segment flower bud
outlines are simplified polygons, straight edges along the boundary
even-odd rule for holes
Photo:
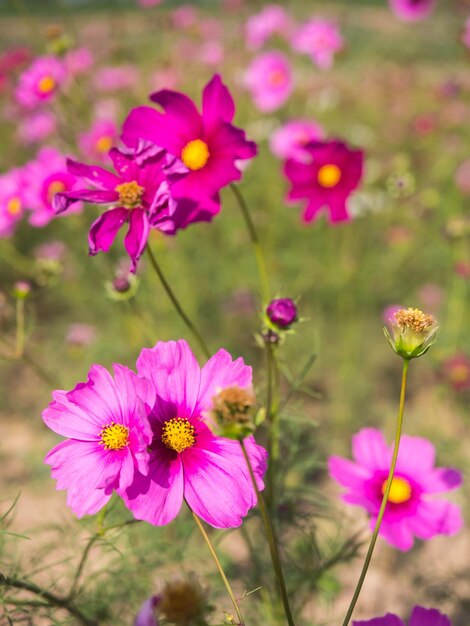
[[[276,326],[282,329],[288,329],[293,323],[297,321],[297,307],[293,300],[289,298],[283,298],[281,299],[276,299],[271,301],[266,310],[267,315],[270,321]]]
[[[14,297],[20,300],[24,300],[28,296],[31,291],[31,284],[26,281],[19,281],[14,284],[13,293]]]
[[[218,395],[213,398],[212,416],[219,427],[221,434],[226,437],[234,439],[241,439],[249,435],[255,430],[254,419],[254,408],[256,400],[251,390],[234,386],[223,389]]]
[[[280,335],[274,331],[270,329],[268,329],[262,333],[261,338],[264,343],[264,344],[269,345],[275,346],[276,345],[280,342]]]
[[[394,313],[393,318],[390,324],[390,330],[384,326],[384,332],[392,348],[398,355],[407,360],[418,357],[423,355],[436,340],[437,325],[435,319],[430,315],[424,313],[418,309],[409,308],[407,309],[400,309]]]

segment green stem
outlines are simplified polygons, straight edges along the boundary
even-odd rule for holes
[[[368,570],[375,546],[388,501],[390,491],[393,480],[398,454],[402,430],[406,389],[409,360],[405,359],[403,363],[402,379],[401,386],[399,409],[396,427],[395,441],[389,473],[381,505],[364,563],[355,591],[342,626],[348,626],[350,619],[352,615],[358,599]]]
[[[180,317],[183,321],[198,343],[202,351],[207,358],[210,358],[211,354],[201,335],[197,329],[184,311],[176,296],[171,288],[162,271],[149,245],[146,246],[147,253],[152,266],[156,273],[163,287]]]
[[[227,578],[210,539],[200,519],[189,506],[193,517],[208,547],[214,561],[233,604],[239,624],[242,626],[244,625],[242,614],[230,584]]]
[[[16,300],[16,341],[15,354],[17,358],[22,358],[24,354],[25,346],[25,301],[23,297],[18,297]]]
[[[272,507],[274,500],[275,487],[274,483],[275,475],[275,467],[279,457],[279,444],[280,434],[279,411],[280,404],[279,389],[279,370],[277,358],[277,346],[266,343],[266,350],[267,386],[266,409],[266,420],[269,425],[268,440],[268,456],[267,495],[268,503]]]
[[[271,558],[279,588],[285,613],[289,626],[295,626],[295,624],[290,607],[286,585],[279,553],[277,541],[274,529],[271,522],[263,496],[258,487],[252,465],[243,440],[240,440],[241,447],[250,475],[251,480],[256,494],[270,550]]]
[[[257,266],[260,282],[261,295],[263,300],[263,304],[268,304],[270,297],[270,290],[269,283],[263,251],[253,222],[247,205],[244,198],[239,189],[236,185],[232,184],[230,186],[240,208],[245,221],[251,242],[254,250]]]

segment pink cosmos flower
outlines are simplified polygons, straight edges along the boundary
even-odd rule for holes
[[[67,72],[63,62],[53,56],[45,56],[35,59],[28,69],[27,69],[20,75],[18,85],[15,94],[17,102],[27,108],[34,108],[38,105],[48,101],[52,100],[67,78]]]
[[[463,522],[460,510],[458,506],[445,500],[432,497],[436,494],[447,492],[460,486],[462,480],[460,472],[454,469],[435,467],[435,449],[431,442],[423,438],[403,435],[401,441],[396,469],[380,532],[387,542],[403,551],[408,551],[413,545],[415,536],[423,540],[430,539],[437,535],[453,535],[461,529]],[[389,471],[393,446],[388,446],[381,432],[372,428],[364,428],[352,438],[353,461],[335,456],[328,458],[329,475],[347,490],[342,498],[345,502],[364,508],[370,516],[371,528],[375,525]]]
[[[201,62],[207,65],[211,66],[215,66],[219,65],[223,62],[224,56],[224,50],[223,46],[221,42],[216,40],[209,40],[202,44],[200,49],[199,56]]]
[[[25,203],[24,196],[24,170],[21,168],[16,168],[4,174],[0,175],[0,238],[3,238],[12,236],[17,224],[24,214]]]
[[[260,111],[269,112],[276,110],[286,102],[291,94],[293,89],[293,80],[291,66],[286,56],[279,52],[266,52],[255,58],[247,69],[244,76],[244,84],[253,98],[255,104]]]
[[[442,364],[442,372],[444,377],[456,392],[470,391],[470,359],[464,352],[445,359]]]
[[[114,364],[114,378],[100,365],[94,365],[89,372],[87,382],[79,384],[70,392],[60,390],[53,393],[53,401],[43,413],[43,418],[48,427],[58,434],[68,438],[48,453],[44,461],[51,466],[51,474],[57,481],[57,490],[67,489],[67,503],[79,518],[87,514],[94,514],[108,502],[114,489],[125,489],[131,485],[137,472],[142,476],[148,472],[147,451],[152,435],[147,416],[149,407],[153,406],[155,395],[150,385],[122,365]]]
[[[363,161],[364,153],[360,150],[352,150],[344,143],[338,140],[312,142],[306,145],[304,149],[311,159],[309,163],[302,163],[293,159],[288,159],[283,170],[292,185],[287,198],[293,200],[304,199],[308,201],[303,214],[303,221],[307,223],[313,220],[324,206],[329,209],[329,221],[332,223],[350,220],[346,204],[349,195],[360,185],[363,172]]]
[[[163,0],[138,0],[138,5],[142,8],[149,8],[157,6],[161,4],[162,4]]]
[[[94,64],[94,58],[92,52],[87,48],[84,47],[73,49],[67,52],[64,59],[65,65],[70,75],[75,76],[87,73]]]
[[[97,329],[93,326],[86,324],[78,323],[74,323],[69,326],[66,336],[66,342],[71,346],[82,347],[91,345],[97,338]]]
[[[190,99],[182,93],[166,90],[154,93],[150,99],[163,108],[164,114],[149,107],[140,107],[132,110],[124,123],[122,139],[128,145],[135,148],[141,138],[163,148],[176,159],[187,175],[177,180],[172,180],[172,196],[177,204],[172,216],[178,223],[186,225],[194,221],[194,215],[199,214],[198,220],[210,221],[220,210],[219,189],[241,178],[241,172],[237,166],[237,161],[254,157],[257,151],[256,144],[245,139],[245,132],[232,124],[236,107],[229,91],[218,74],[204,87],[201,114]]]
[[[147,244],[150,226],[172,234],[178,226],[170,216],[170,206],[171,200],[168,183],[163,169],[166,163],[164,152],[159,149],[140,146],[140,150],[128,154],[114,148],[108,153],[117,174],[111,172],[98,166],[91,166],[67,160],[68,173],[83,179],[92,189],[80,189],[57,195],[55,199],[55,210],[60,213],[79,200],[96,204],[111,204],[115,206],[102,214],[92,225],[89,234],[89,255],[95,255],[99,250],[107,252],[112,244],[119,230],[125,223],[129,223],[128,232],[124,240],[124,245],[132,263],[132,272],[136,271],[137,264]]]
[[[272,134],[270,141],[270,148],[273,154],[279,158],[284,160],[292,158],[298,161],[310,160],[309,153],[304,151],[305,146],[312,141],[317,141],[324,138],[324,132],[320,125],[313,121],[300,119],[296,119],[285,123]]]
[[[143,349],[137,361],[138,375],[151,381],[156,392],[156,400],[149,417],[154,438],[148,448],[150,456],[148,475],[136,475],[132,485],[121,495],[134,516],[155,525],[166,525],[178,515],[184,499],[197,515],[213,527],[224,528],[239,526],[250,508],[256,504],[256,498],[239,442],[213,435],[205,418],[212,408],[213,398],[224,388],[236,386],[242,388],[251,387],[252,371],[240,358],[234,361],[225,350],[220,350],[201,369],[186,342],[181,340],[176,342],[158,342],[153,349]],[[261,490],[264,486],[262,480],[266,467],[266,451],[255,443],[252,436],[244,440]]]
[[[0,73],[9,73],[13,72],[30,60],[31,56],[31,52],[29,48],[19,46],[8,49],[0,55]]]
[[[104,67],[97,71],[94,77],[94,86],[99,91],[119,91],[133,89],[139,80],[138,70],[134,65],[128,64],[117,66],[112,66]]]
[[[309,55],[312,60],[320,69],[325,70],[330,69],[333,63],[334,55],[343,49],[344,45],[343,39],[340,33],[338,26],[332,22],[324,19],[315,17],[300,26],[293,34],[291,38],[291,44],[293,49],[298,52]]]
[[[285,38],[290,32],[292,25],[292,20],[285,10],[280,5],[271,4],[265,6],[260,12],[252,16],[247,20],[245,28],[247,46],[254,51],[261,48],[272,35],[277,34]]]
[[[29,223],[36,227],[43,227],[57,216],[53,206],[54,199],[57,194],[71,191],[77,188],[78,182],[77,178],[67,170],[65,157],[55,148],[45,147],[40,150],[36,158],[25,166],[25,188],[24,192],[26,205],[30,212]],[[74,212],[81,212],[83,206],[81,203],[74,206]]]
[[[415,606],[411,614],[408,626],[451,626],[451,623],[448,617],[436,609],[429,609],[419,606]],[[405,623],[396,615],[388,613],[384,616],[364,621],[353,621],[353,626],[405,626]]]
[[[56,132],[57,128],[57,120],[54,114],[45,110],[43,111],[39,110],[24,118],[18,125],[18,137],[21,142],[25,144],[29,144],[41,142],[48,137]]]
[[[192,6],[188,4],[180,6],[179,8],[173,10],[171,15],[174,27],[178,30],[185,30],[192,27],[196,23],[197,17],[197,10]]]
[[[401,20],[411,22],[426,19],[431,14],[434,9],[436,4],[436,0],[389,0],[390,7],[396,16]]]
[[[93,124],[89,131],[81,134],[78,140],[80,149],[83,155],[89,159],[97,159],[103,162],[108,162],[108,154],[111,149],[117,142],[119,134],[117,125],[113,121],[105,119],[98,119]]]
[[[461,40],[464,45],[468,48],[470,48],[470,18],[468,18],[465,22],[463,31],[461,36]]]

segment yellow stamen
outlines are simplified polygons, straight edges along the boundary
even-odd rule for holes
[[[119,202],[120,206],[128,209],[132,209],[136,208],[141,205],[141,200],[145,190],[145,188],[141,186],[135,181],[131,181],[116,186],[115,190],[119,195]]]
[[[164,424],[162,431],[162,442],[166,447],[179,453],[183,452],[186,449],[193,446],[196,440],[195,430],[188,419],[179,417],[171,419]]]
[[[38,90],[41,94],[45,95],[51,92],[55,89],[56,85],[56,83],[55,79],[51,76],[45,76],[39,80],[38,85]]]
[[[426,331],[427,329],[436,324],[435,319],[430,315],[424,313],[418,309],[409,308],[407,309],[401,309],[396,312],[394,316],[398,325],[402,330],[409,329],[419,333]]]
[[[334,164],[328,164],[323,166],[318,170],[317,177],[318,182],[322,187],[329,188],[335,187],[341,179],[342,175],[340,168]]]
[[[96,141],[95,146],[96,150],[101,153],[107,153],[111,149],[113,141],[111,137],[109,136],[102,136]]]
[[[17,197],[13,197],[8,201],[7,206],[7,211],[10,215],[15,216],[19,214],[21,210],[22,206],[21,200]]]
[[[57,180],[51,183],[48,187],[47,192],[47,198],[49,202],[52,202],[54,196],[58,193],[64,192],[66,188],[65,184],[61,181]]]
[[[101,432],[101,437],[100,444],[103,445],[106,450],[120,450],[127,446],[129,442],[129,429],[122,425],[114,422],[103,428]]]
[[[181,155],[181,159],[188,169],[195,171],[202,169],[208,162],[210,154],[207,144],[203,141],[198,139],[189,142],[183,149]]]
[[[388,501],[394,504],[400,504],[406,502],[410,500],[412,491],[410,483],[406,479],[399,477],[394,477],[392,481],[391,488],[389,494]],[[387,480],[385,480],[382,486],[382,496],[385,492],[386,488]]]

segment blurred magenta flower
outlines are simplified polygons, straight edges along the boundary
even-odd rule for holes
[[[84,133],[80,134],[78,140],[80,149],[85,158],[90,159],[97,159],[103,162],[109,162],[108,154],[112,147],[117,143],[119,135],[118,127],[113,121],[106,119],[97,119],[92,125],[89,131]]]
[[[423,438],[403,435],[401,441],[396,469],[380,532],[386,541],[402,551],[408,551],[413,545],[415,536],[420,539],[427,540],[437,535],[453,535],[462,528],[463,522],[460,510],[458,506],[445,500],[432,497],[436,494],[445,493],[460,486],[462,481],[460,472],[452,468],[435,468],[435,449],[431,442]],[[370,516],[370,527],[374,527],[383,496],[390,466],[393,446],[388,446],[381,432],[372,428],[365,428],[352,437],[353,461],[335,456],[328,458],[329,475],[347,490],[342,498],[345,502],[364,508]]]
[[[110,66],[104,67],[96,71],[93,81],[96,90],[102,92],[106,91],[111,92],[115,91],[128,90],[134,88],[137,84],[139,80],[139,74],[137,69],[134,65],[128,64],[117,66]]]
[[[452,386],[455,391],[460,392],[470,390],[470,357],[462,352],[446,359],[442,363],[442,373],[447,382]]]
[[[468,261],[458,261],[454,266],[454,270],[456,274],[465,279],[470,279],[470,262]]]
[[[458,167],[455,173],[455,182],[460,192],[466,196],[470,196],[470,159],[466,158]]]
[[[67,52],[64,58],[65,65],[70,75],[76,76],[84,74],[90,70],[94,63],[94,58],[92,53],[87,47],[82,47],[80,48],[75,48]]]
[[[192,510],[207,523],[218,528],[238,527],[250,508],[256,504],[256,497],[239,442],[213,435],[205,420],[212,407],[214,397],[224,388],[237,386],[243,389],[252,386],[252,370],[240,359],[233,361],[228,352],[220,349],[201,369],[186,342],[180,341],[158,342],[153,349],[143,349],[137,361],[137,373],[151,382],[156,392],[156,401],[148,416],[154,437],[148,448],[150,457],[148,474],[137,475],[132,485],[121,495],[134,516],[155,525],[166,525],[178,515],[184,499]],[[253,437],[247,437],[245,442],[260,489],[264,487],[262,480],[266,467],[266,451],[255,443]]]
[[[52,241],[39,245],[34,251],[34,255],[36,259],[48,260],[58,262],[63,262],[64,258],[66,254],[67,250],[65,243],[58,241]]]
[[[114,489],[125,489],[132,483],[137,472],[144,474],[148,472],[147,449],[153,435],[147,417],[148,410],[153,405],[155,394],[151,386],[123,365],[114,364],[114,379],[101,365],[95,365],[90,369],[87,382],[79,384],[70,392],[60,390],[53,392],[53,400],[43,414],[43,420],[51,430],[67,438],[48,453],[44,461],[51,466],[51,474],[57,481],[57,490],[67,489],[67,503],[79,518],[87,514],[94,514],[108,502]]]
[[[132,110],[124,123],[122,138],[125,144],[135,148],[142,139],[150,142],[164,149],[177,160],[178,172],[184,171],[188,175],[175,179],[171,177],[171,194],[177,205],[171,216],[180,227],[186,226],[195,219],[209,221],[220,211],[219,190],[242,177],[237,161],[254,158],[257,151],[256,144],[246,139],[245,132],[232,124],[236,106],[229,91],[218,74],[204,87],[201,114],[193,102],[184,94],[164,89],[153,94],[150,99],[163,108],[164,114],[149,107],[139,107]]]
[[[304,119],[296,119],[285,123],[271,135],[270,144],[270,148],[273,154],[279,158],[284,160],[292,158],[298,161],[309,160],[309,153],[304,151],[305,146],[312,141],[320,140],[324,138],[324,132],[320,125],[313,121]]]
[[[25,177],[25,188],[24,193],[26,206],[30,212],[29,223],[36,227],[43,227],[56,217],[56,213],[53,204],[55,196],[60,193],[66,193],[76,189],[78,185],[78,180],[74,175],[67,171],[66,159],[57,149],[50,147],[44,147],[39,152],[34,160],[30,162],[24,167]],[[81,212],[83,207],[81,203],[75,205],[74,212]]]
[[[0,73],[4,73],[7,74],[14,71],[23,66],[31,59],[31,52],[30,48],[18,46],[19,47],[13,47],[6,50],[0,55]]]
[[[382,315],[382,318],[385,324],[391,328],[396,322],[395,319],[395,314],[399,311],[404,308],[402,305],[393,304],[395,305],[390,305],[384,308]]]
[[[251,63],[245,72],[243,81],[245,86],[250,93],[258,109],[263,112],[271,112],[281,107],[287,101],[293,90],[293,79],[291,67],[287,58],[283,53],[275,51],[270,51],[257,56]]]
[[[79,189],[57,195],[54,202],[56,212],[61,213],[80,200],[95,204],[111,204],[115,206],[104,213],[92,224],[89,234],[89,255],[95,255],[99,251],[108,252],[119,230],[125,223],[129,223],[128,231],[123,243],[132,262],[132,272],[136,271],[137,264],[146,246],[151,227],[174,233],[175,226],[170,217],[170,192],[163,168],[166,163],[164,153],[161,149],[146,149],[132,153],[126,153],[114,148],[108,153],[117,174],[98,166],[89,166],[68,159],[67,164],[69,173],[91,186],[91,189]]]
[[[429,609],[419,606],[415,606],[412,611],[408,625],[409,626],[451,626],[451,623],[448,617],[436,609]],[[353,626],[406,626],[404,622],[396,615],[388,613],[384,616],[364,621],[353,621]]]
[[[16,168],[0,175],[0,238],[6,238],[12,236],[17,224],[21,219],[24,213],[25,208],[24,187],[25,177],[23,168]]]
[[[344,43],[338,27],[335,23],[325,19],[317,17],[313,17],[295,30],[291,38],[291,47],[297,52],[309,55],[313,62],[322,70],[327,70],[332,67],[335,54],[343,49]]]
[[[77,323],[72,323],[69,327],[66,337],[66,341],[70,346],[79,347],[89,346],[94,342],[97,336],[97,331],[95,327],[87,324]]]
[[[364,153],[360,150],[353,150],[341,141],[337,140],[310,142],[304,149],[311,161],[306,164],[290,158],[285,164],[284,171],[292,186],[288,195],[289,200],[305,199],[308,201],[303,214],[303,221],[307,223],[316,218],[319,211],[324,207],[329,209],[329,219],[330,223],[345,221],[350,219],[346,203],[350,195],[360,184],[363,173],[363,163]]]
[[[143,602],[135,619],[133,626],[159,626],[156,616],[156,610],[160,600],[160,596],[155,595],[148,598]]]
[[[55,116],[52,112],[45,110],[39,110],[34,112],[30,115],[22,119],[18,124],[18,137],[21,142],[25,144],[31,144],[41,142],[51,135],[55,133],[57,129],[57,120]]]
[[[434,9],[436,4],[436,0],[389,0],[390,7],[396,16],[401,20],[410,22],[417,21],[427,18],[431,14]]]
[[[463,31],[461,36],[461,40],[464,45],[468,48],[470,48],[470,16],[465,22]]]
[[[198,15],[196,8],[189,4],[185,4],[173,10],[171,15],[174,27],[177,29],[185,30],[191,27],[196,23]]]
[[[18,103],[27,108],[34,108],[38,105],[52,100],[67,78],[67,71],[62,61],[53,56],[44,56],[36,58],[30,66],[20,75],[18,84],[15,92],[15,96]]]
[[[294,301],[289,298],[283,298],[277,299],[271,301],[266,310],[266,313],[270,321],[275,325],[283,329],[289,328],[293,323],[297,321],[297,307]]]
[[[224,58],[224,50],[223,46],[221,42],[216,40],[210,40],[203,43],[200,47],[199,55],[200,61],[206,65],[213,66],[218,66],[223,62]]]
[[[276,34],[283,37],[287,37],[292,27],[292,19],[281,5],[269,4],[264,7],[260,12],[249,17],[246,23],[245,32],[247,45],[250,49],[255,50],[261,48],[272,35]]]

